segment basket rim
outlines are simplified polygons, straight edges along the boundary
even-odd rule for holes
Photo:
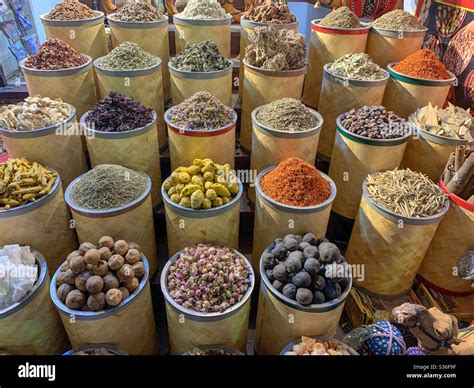
[[[402,34],[402,37],[413,37],[424,36],[428,30],[428,28],[424,26],[423,25],[423,29],[419,30],[399,30],[384,28],[376,27],[372,25],[371,24],[371,28],[369,32],[370,33],[376,34],[384,36],[399,36],[399,34]]]
[[[308,64],[306,63],[302,68],[293,70],[275,70],[263,69],[249,64],[245,58],[243,60],[244,67],[247,68],[251,72],[264,75],[276,77],[280,76],[285,77],[296,77],[301,75],[305,75],[308,69]]]
[[[432,79],[415,77],[401,73],[393,69],[393,66],[401,62],[392,62],[387,65],[387,71],[390,75],[390,77],[403,82],[419,85],[426,86],[448,86],[452,84],[457,78],[453,73],[448,70],[447,71],[451,78],[447,79],[437,80]]]
[[[117,77],[137,77],[151,74],[157,72],[162,67],[162,61],[160,57],[156,57],[158,60],[156,64],[142,69],[117,70],[104,69],[101,65],[101,61],[108,56],[107,55],[94,59],[93,64],[94,68],[100,73],[104,74],[108,76]]]

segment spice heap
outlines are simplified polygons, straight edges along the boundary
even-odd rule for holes
[[[358,80],[380,80],[388,77],[387,72],[379,66],[373,62],[371,58],[366,53],[350,53],[352,54],[347,54],[335,60],[328,68],[329,72],[336,76]]]
[[[129,0],[123,6],[119,8],[117,12],[107,17],[113,20],[127,22],[157,22],[165,19],[167,17],[161,13],[157,8],[148,3],[143,1]]]
[[[376,19],[372,25],[372,27],[380,29],[399,31],[420,31],[425,30],[425,27],[412,15],[408,12],[400,9],[396,9],[381,16],[380,18]]]
[[[142,259],[142,250],[138,244],[121,240],[115,240],[109,236],[104,236],[99,239],[98,246],[88,242],[82,243],[79,248],[68,255],[67,260],[62,266],[56,280],[58,298],[70,309],[88,311],[99,311],[117,306],[139,287],[140,281],[146,273],[145,265]]]
[[[223,349],[217,349],[219,348],[213,349],[214,348],[206,349],[194,348],[193,350],[187,353],[188,355],[197,356],[227,356],[240,355],[241,353],[236,351]]]
[[[213,207],[219,207],[229,202],[235,195],[239,193],[239,184],[234,172],[230,168],[229,164],[222,165],[215,163],[209,159],[196,159],[190,167],[179,167],[164,181],[163,186],[172,201],[182,206],[196,210],[201,209],[209,209]]]
[[[410,217],[422,218],[436,215],[444,208],[447,198],[443,192],[424,174],[406,169],[397,169],[367,175],[367,190],[369,198],[379,205],[401,216]]]
[[[5,162],[0,164],[0,210],[6,210],[26,204],[35,201],[48,194],[51,190],[58,177],[56,173],[36,162],[31,163],[25,158],[9,159]]]
[[[454,153],[451,154],[444,171],[443,178],[443,183],[449,193],[451,193],[469,202],[474,203],[474,151],[472,147],[468,146],[457,146]]]
[[[104,98],[96,103],[90,110],[85,119],[86,125],[96,131],[107,132],[124,132],[147,126],[153,121],[153,110],[144,106],[138,102],[118,92],[109,92]]]
[[[70,192],[71,198],[76,205],[86,209],[95,210],[105,210],[119,208],[123,207],[140,197],[147,190],[147,175],[118,165],[103,164],[96,167],[85,174],[80,180],[75,183]]]
[[[299,100],[292,98],[283,98],[262,106],[258,111],[256,115],[257,120],[263,125],[275,130],[290,132],[302,132],[316,127],[319,123],[317,117]]]
[[[228,15],[227,13],[217,0],[189,0],[183,12],[177,14],[177,16],[184,19],[206,20],[225,19]]]
[[[302,305],[321,304],[339,297],[346,291],[350,284],[351,268],[346,262],[338,247],[324,238],[316,238],[313,233],[307,233],[303,236],[291,234],[275,240],[271,249],[264,252],[261,259],[265,271],[265,275],[272,284],[273,288],[288,298],[296,301]]]
[[[399,63],[393,66],[393,69],[398,72],[412,77],[439,80],[445,80],[451,78],[445,66],[438,58],[435,53],[427,49],[421,49],[411,54]]]
[[[472,135],[470,131],[473,124],[473,119],[469,109],[464,110],[463,108],[457,107],[450,103],[448,103],[448,107],[441,109],[437,107],[434,107],[430,104],[420,109],[411,116],[411,120],[416,127],[422,130],[441,136],[456,139],[463,139],[472,140]]]
[[[409,124],[402,118],[401,118],[392,111],[388,111],[384,106],[364,106],[357,109],[352,109],[345,114],[341,121],[342,127],[347,130],[358,135],[373,139],[392,139],[402,137],[408,135],[410,132]]]
[[[302,336],[300,344],[294,344],[291,350],[283,354],[286,355],[293,355],[297,356],[310,355],[351,355],[349,346],[341,342],[337,342],[332,340],[326,341],[318,339],[314,339],[309,337]]]
[[[139,45],[133,42],[125,41],[115,48],[107,55],[100,60],[99,64],[101,68],[108,70],[122,71],[127,70],[137,70],[149,68],[154,66],[161,62],[159,58],[141,49]]]
[[[30,56],[24,61],[24,67],[39,70],[60,70],[77,67],[81,66],[88,62],[88,58],[79,53],[62,40],[55,38],[49,38],[40,47],[37,53]]]
[[[183,129],[192,130],[199,130],[203,131],[216,129],[230,125],[234,120],[235,116],[235,112],[230,108],[221,103],[218,99],[208,92],[201,91],[196,93],[192,96],[184,101],[180,104],[173,107],[167,112],[167,116],[171,124]]]
[[[339,28],[362,28],[363,26],[359,21],[357,17],[350,9],[343,5],[342,7],[335,9],[327,15],[320,21],[319,25],[324,27]]]
[[[293,23],[297,21],[296,16],[291,13],[287,4],[279,2],[270,1],[254,6],[243,15],[242,17],[247,20],[255,22],[274,24],[288,24]]]
[[[297,70],[305,67],[306,49],[306,40],[305,36],[294,31],[285,29],[280,30],[270,27],[257,27],[249,36],[250,44],[246,47],[245,60],[251,65],[259,68],[271,70]]]
[[[11,245],[5,245],[0,251],[0,310],[6,309],[12,305],[21,301],[29,291],[31,291],[38,278],[38,268],[36,264],[35,258],[31,251],[29,246]]]
[[[171,66],[179,70],[195,72],[207,72],[223,70],[230,66],[230,61],[225,58],[219,51],[218,47],[213,41],[206,41],[191,45],[187,45],[185,49],[170,60]]]
[[[288,205],[293,206],[304,207],[317,205],[327,200],[331,192],[330,186],[328,182],[315,167],[297,158],[289,158],[279,164],[272,170],[263,176],[261,180],[260,185],[264,193],[276,201]]]
[[[97,16],[95,12],[91,8],[77,0],[62,0],[64,1],[54,6],[54,7],[46,16],[45,14],[45,19],[54,20],[80,20],[93,18]]]
[[[48,127],[63,122],[69,118],[72,112],[72,108],[70,104],[65,103],[60,99],[51,99],[47,97],[42,97],[37,96],[33,97],[28,97],[22,102],[15,104],[7,105],[0,107],[0,127],[15,131],[26,131]]]
[[[117,355],[119,354],[110,349],[108,349],[104,347],[99,347],[101,348],[94,348],[81,350],[73,353],[74,356],[110,356]]]
[[[167,276],[167,287],[171,297],[175,302],[187,309],[203,313],[210,313],[223,312],[242,300],[251,284],[250,274],[251,270],[249,263],[245,259],[232,249],[224,247],[202,244],[192,247],[187,247],[180,253],[177,259],[170,267]]]

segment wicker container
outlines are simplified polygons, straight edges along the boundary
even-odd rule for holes
[[[82,346],[78,348],[72,349],[68,351],[63,354],[65,356],[74,356],[79,355],[76,353],[82,352],[93,351],[96,349],[106,349],[106,350],[114,355],[118,355],[125,356],[129,354],[115,346],[108,344],[90,344],[88,345]]]
[[[334,181],[338,191],[332,207],[332,212],[351,220],[355,220],[362,195],[362,185],[367,175],[376,172],[394,169],[400,165],[408,138],[410,134],[394,139],[372,139],[355,134],[345,129],[341,123],[345,113],[337,117],[336,128],[336,138],[332,153],[329,175]]]
[[[251,296],[254,286],[255,278],[250,264],[242,254],[234,250],[249,267],[249,273],[250,285],[242,300],[223,312],[202,313],[185,308],[174,301],[168,290],[168,275],[170,266],[178,259],[180,252],[173,255],[164,268],[161,275],[161,289],[165,298],[168,329],[170,344],[170,355],[181,355],[193,348],[208,345],[218,345],[233,348],[245,354],[247,346],[247,336]]]
[[[336,332],[345,302],[352,286],[352,279],[346,290],[337,298],[326,303],[304,306],[276,291],[266,276],[261,276],[261,283],[257,315],[255,342],[255,352],[260,355],[278,355],[284,346],[297,337],[306,336],[315,336],[332,337]],[[272,242],[261,254],[271,251],[274,246]],[[259,256],[259,269],[262,274],[265,270]]]
[[[321,90],[321,98],[319,104],[319,112],[324,118],[324,123],[321,132],[318,148],[318,157],[324,160],[330,160],[334,144],[336,129],[336,120],[339,115],[348,111],[354,108],[358,108],[365,105],[381,105],[389,76],[387,73],[386,78],[380,80],[370,81],[349,79],[331,74],[328,70],[331,63],[324,65],[324,72]]]
[[[175,28],[175,36],[176,54],[184,50],[187,44],[191,45],[203,42],[209,40],[213,41],[218,47],[221,54],[228,58],[231,56],[231,28],[232,16],[228,15],[222,19],[205,20],[187,19],[180,18],[179,14],[173,16],[173,20]]]
[[[44,14],[40,16],[45,32],[47,38],[59,38],[68,44],[78,52],[88,55],[94,59],[106,55],[108,51],[108,43],[105,30],[104,19],[104,13],[99,11],[93,11],[97,14],[94,18],[73,20],[56,20],[46,19]]]
[[[208,209],[201,209],[197,210],[184,207],[171,201],[167,194],[166,190],[162,186],[162,195],[165,205],[166,227],[167,232],[168,252],[170,257],[186,247],[202,243],[212,243],[237,249],[239,240],[240,208],[240,199],[243,192],[243,186],[239,179],[239,193],[228,203],[220,207]]]
[[[363,194],[355,223],[346,253],[346,258],[351,265],[363,265],[365,269],[365,278],[360,281],[356,280],[357,286],[368,293],[380,297],[396,297],[406,294],[412,286],[414,279],[439,224],[449,208],[449,202],[446,202],[446,207],[435,216],[420,218],[402,216],[380,206],[369,198],[367,192],[367,184],[364,180],[363,187]]]
[[[261,180],[265,175],[277,166],[273,165],[265,169],[259,173],[255,184],[257,192],[254,226],[253,246],[252,257],[254,269],[258,271],[260,258],[266,247],[268,247],[275,239],[290,233],[295,234],[303,234],[308,232],[312,232],[317,236],[325,236],[332,204],[336,195],[336,187],[333,181],[326,175],[321,173],[322,177],[329,182],[331,191],[329,198],[325,201],[318,205],[303,207],[299,207],[287,205],[277,202],[264,193],[260,185]]]
[[[60,98],[76,108],[76,112],[79,117],[87,111],[97,100],[92,60],[89,56],[88,62],[83,65],[77,67],[61,70],[37,70],[25,67],[24,64],[25,60],[20,62],[20,67],[26,82],[29,96],[47,96],[53,99]]]
[[[159,57],[163,64],[161,69],[162,73],[164,99],[167,100],[171,97],[170,88],[170,76],[168,66],[169,59],[168,18],[155,22],[126,22],[113,19],[113,15],[109,15],[108,18],[111,34],[113,48],[126,41],[137,43],[145,51]]]
[[[104,98],[108,92],[113,91],[119,92],[124,94],[131,98],[136,100],[145,106],[151,108],[156,112],[158,119],[156,123],[158,134],[159,147],[162,148],[166,145],[167,140],[166,133],[166,127],[162,118],[164,113],[163,87],[161,71],[162,65],[161,59],[156,65],[146,69],[125,71],[104,70],[100,65],[102,58],[98,58],[94,63],[97,75],[99,95],[100,98]]]
[[[228,59],[228,67],[222,70],[206,72],[196,72],[180,70],[175,68],[169,62],[169,70],[171,77],[171,94],[173,106],[179,104],[196,93],[202,91],[206,91],[210,93],[220,100],[226,106],[232,106],[232,70],[233,66],[232,62]]]
[[[81,126],[88,135],[86,138],[92,168],[102,164],[117,164],[135,170],[144,172],[151,178],[152,184],[151,195],[153,207],[159,205],[162,201],[160,188],[161,186],[161,175],[159,150],[157,133],[156,129],[157,115],[153,111],[153,121],[147,126],[124,132],[107,132],[97,131],[87,125],[85,120],[89,112],[86,112],[81,119]]]
[[[395,63],[391,63],[387,67],[390,76],[383,99],[383,105],[388,109],[393,111],[401,117],[406,118],[417,109],[425,106],[430,103],[434,106],[442,107],[446,101],[451,85],[455,82],[456,78],[451,72],[448,72],[451,78],[447,80],[436,80],[417,78],[405,75],[398,72],[393,69]]]
[[[333,343],[335,343],[339,345],[345,345],[346,349],[350,354],[356,356],[360,354],[351,347],[343,342],[333,338],[320,337],[316,336],[312,336],[310,337],[321,341],[329,341]],[[285,346],[280,353],[280,356],[285,356],[286,354],[285,353],[292,351],[294,346],[300,342],[301,342],[301,337],[299,338],[294,340],[290,343]]]
[[[74,179],[88,170],[81,137],[77,125],[75,108],[72,106],[72,112],[68,119],[60,123],[48,127],[25,131],[13,131],[6,128],[0,128],[0,133],[10,158],[19,158],[24,157],[55,169],[66,186]]]
[[[147,190],[138,198],[134,201],[121,208],[102,210],[91,210],[80,207],[74,203],[71,197],[71,188],[85,175],[82,175],[72,182],[67,188],[65,192],[65,200],[70,208],[73,217],[78,238],[80,243],[98,241],[102,236],[107,235],[114,237],[119,237],[125,241],[138,243],[142,249],[143,253],[148,259],[150,270],[149,272],[151,276],[156,272],[158,265],[157,260],[152,201],[150,196],[152,184],[151,180],[148,176]],[[69,251],[75,250],[77,246]]]
[[[78,348],[90,344],[105,343],[113,345],[132,355],[150,355],[158,353],[158,341],[152,303],[149,279],[149,268],[147,259],[142,255],[146,271],[137,288],[124,300],[118,306],[97,312],[76,310],[69,309],[57,296],[56,278],[60,272],[59,268],[53,277],[50,287],[50,295],[57,309],[70,341],[73,348]]]
[[[332,62],[346,54],[353,53],[364,53],[366,46],[368,34],[370,26],[349,29],[324,27],[319,25],[321,19],[311,21],[311,37],[309,55],[309,66],[310,70],[306,77],[303,95],[303,101],[306,105],[314,108],[318,108],[323,77],[323,68],[325,64]]]
[[[40,251],[46,259],[49,270],[51,272],[55,271],[69,253],[77,248],[77,240],[74,231],[71,227],[70,222],[71,217],[64,199],[62,185],[60,177],[58,177],[51,190],[48,194],[34,202],[31,202],[22,206],[0,211],[0,246],[11,244],[18,244],[24,246],[31,246]]]
[[[170,122],[169,117],[169,109],[165,115],[165,119],[168,129],[168,135],[170,142],[169,147],[171,171],[181,166],[188,166],[192,164],[195,159],[205,157],[210,159],[219,164],[230,164],[231,168],[234,168],[235,148],[235,134],[237,118],[235,111],[232,123],[220,128],[205,131],[193,130],[178,127]]]
[[[240,137],[241,149],[250,154],[252,144],[252,119],[251,117],[253,110],[260,106],[281,98],[288,97],[300,99],[307,67],[297,70],[288,70],[282,71],[266,70],[250,65],[244,60],[244,73],[243,96]]]
[[[0,311],[0,349],[12,355],[54,355],[61,354],[68,347],[68,340],[62,324],[49,296],[49,275],[45,258],[38,251],[33,251],[38,269],[38,278],[34,286],[20,302]]]

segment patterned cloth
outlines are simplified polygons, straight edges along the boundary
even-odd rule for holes
[[[406,346],[401,332],[393,325],[387,321],[381,321],[369,326],[369,330],[368,337],[365,342],[365,347],[368,355],[401,355],[405,353]]]
[[[422,356],[426,355],[420,348],[416,347],[410,347],[406,350],[405,355],[412,356]]]

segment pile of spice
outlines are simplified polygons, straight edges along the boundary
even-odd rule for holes
[[[407,121],[397,115],[392,111],[388,111],[384,106],[364,106],[357,109],[352,109],[345,114],[341,121],[341,125],[347,130],[358,135],[373,139],[392,139],[402,137],[408,135],[410,132],[410,127]]]
[[[217,0],[189,0],[183,12],[176,15],[183,19],[206,20],[210,20],[223,19],[229,16],[225,10]]]
[[[28,97],[22,102],[15,104],[6,105],[0,107],[0,127],[15,131],[25,131],[48,127],[63,122],[69,118],[72,112],[72,108],[70,104],[65,103],[60,99],[51,99],[47,97],[42,97],[37,96],[33,97]]]
[[[185,354],[188,354],[186,355],[199,356],[227,356],[240,355],[244,355],[236,350],[230,349],[210,348],[206,349],[194,348],[193,350]]]
[[[421,49],[411,54],[397,64],[393,66],[393,69],[398,72],[412,77],[439,80],[445,80],[451,78],[444,64],[441,62],[433,51],[426,49]]]
[[[440,188],[433,183],[427,176],[419,172],[415,172],[408,169],[400,169],[396,169],[367,175],[367,190],[369,198],[379,205],[401,216],[410,217],[422,218],[436,215],[444,208],[447,198]]]
[[[383,69],[372,61],[372,60],[366,53],[350,53],[352,54],[347,54],[337,59],[328,67],[328,71],[334,75],[341,77],[358,80],[380,80],[388,77],[388,73]]]
[[[123,6],[119,8],[117,12],[107,17],[110,19],[118,21],[127,22],[157,22],[165,19],[167,17],[161,13],[158,9],[147,2],[133,0],[129,0]]]
[[[124,71],[127,70],[139,70],[149,68],[155,66],[160,62],[159,58],[141,49],[139,45],[133,42],[125,41],[115,48],[107,55],[99,61],[99,66],[106,70]]]
[[[45,14],[45,19],[54,20],[80,20],[93,18],[97,16],[95,12],[91,8],[77,0],[63,0],[62,2],[54,6],[54,7],[46,16]]]
[[[153,121],[153,110],[126,96],[118,92],[109,92],[104,98],[93,105],[89,112],[85,118],[85,122],[88,128],[103,132],[124,132],[147,126]]]
[[[306,51],[306,40],[305,36],[294,31],[285,29],[281,30],[268,26],[270,27],[259,27],[249,34],[249,45],[246,47],[245,60],[251,65],[259,68],[271,70],[297,70],[305,67]]]
[[[273,288],[288,298],[296,301],[300,304],[305,306],[313,304],[319,304],[327,302],[339,297],[345,292],[350,285],[351,267],[347,264],[338,247],[324,238],[318,238],[312,233],[307,233],[303,235],[290,234],[275,240],[273,245],[262,254],[261,260],[265,271],[265,275],[272,284]]]
[[[179,166],[164,182],[163,186],[170,200],[184,207],[197,210],[223,206],[225,204],[229,203],[232,198],[239,193],[239,184],[234,172],[230,168],[229,164],[222,165],[215,163],[210,159],[196,159],[190,167]]]
[[[316,127],[320,122],[313,112],[306,107],[301,101],[293,98],[283,98],[262,106],[258,111],[256,115],[257,120],[263,125],[269,128],[276,130],[288,132],[302,132]]]
[[[286,355],[292,355],[296,356],[311,355],[351,355],[349,349],[352,349],[347,345],[338,341],[328,340],[328,341],[302,336],[300,343],[294,344],[291,350],[283,354]]]
[[[95,348],[85,349],[72,353],[72,355],[77,356],[112,356],[120,354],[110,349],[103,347],[99,347],[101,348]]]
[[[6,210],[24,205],[30,202],[33,202],[48,194],[51,190],[58,177],[57,173],[50,170],[37,162],[31,162],[24,158],[18,158],[16,159],[9,159],[5,162],[0,164],[0,210]]]
[[[221,103],[218,99],[208,92],[201,91],[196,93],[181,103],[173,107],[167,112],[167,116],[171,124],[183,129],[192,130],[199,130],[203,131],[221,128],[231,124],[234,120],[235,116],[235,112],[230,108]]]
[[[206,41],[191,45],[187,45],[185,49],[170,60],[171,66],[179,70],[194,72],[207,72],[223,70],[230,66],[230,61],[225,58],[220,52],[218,47],[213,41]]]
[[[342,6],[342,7],[335,9],[327,15],[320,21],[319,25],[324,27],[339,28],[362,28],[363,26],[359,21],[356,15],[346,6]]]
[[[320,173],[315,167],[298,158],[290,158],[278,164],[279,165],[262,177],[260,185],[264,193],[276,201],[291,206],[304,207],[317,205],[327,200],[331,193],[330,184]]]
[[[96,167],[85,174],[80,180],[75,183],[70,192],[71,199],[76,205],[86,209],[95,210],[105,210],[119,208],[123,207],[140,197],[147,190],[147,178],[145,174],[117,165],[104,164]]]
[[[39,70],[60,70],[77,67],[81,66],[88,62],[88,58],[75,50],[65,42],[56,38],[49,38],[42,44],[37,52],[26,59],[24,63],[24,67]]]
[[[443,178],[443,183],[447,190],[449,192],[469,202],[474,203],[474,149],[470,146],[457,146],[454,153],[451,154],[444,171]]]
[[[420,31],[425,30],[425,27],[412,15],[408,12],[400,9],[396,9],[387,13],[376,19],[372,25],[372,27],[380,29],[390,30],[397,31]]]
[[[56,279],[57,293],[58,298],[70,309],[88,311],[99,311],[118,306],[137,289],[146,271],[142,256],[142,250],[138,244],[121,240],[115,240],[109,236],[104,236],[99,239],[97,246],[89,242],[82,243],[79,248],[68,255],[67,260],[62,266]]]
[[[187,309],[203,313],[221,313],[242,300],[251,285],[251,267],[247,260],[232,249],[224,247],[202,244],[192,247],[187,247],[180,253],[176,261],[170,266],[167,276],[167,287],[171,297],[175,302]]]
[[[276,24],[288,24],[293,23],[297,21],[296,16],[291,13],[287,4],[277,1],[269,1],[252,7],[241,17],[250,21],[263,23]]]
[[[416,111],[411,117],[411,119],[416,128],[441,136],[449,138],[472,140],[471,129],[473,125],[473,119],[469,109],[464,110],[463,108],[457,107],[450,103],[448,103],[448,107],[441,109],[436,106],[434,107],[430,104]]]

